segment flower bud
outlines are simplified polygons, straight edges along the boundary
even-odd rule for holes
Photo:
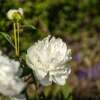
[[[8,19],[14,21],[18,21],[22,20],[23,14],[23,9],[21,8],[17,9],[12,9],[8,11],[7,15]]]

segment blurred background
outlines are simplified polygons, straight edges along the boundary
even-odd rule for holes
[[[31,84],[27,87],[27,91],[26,92],[28,100],[100,100],[100,0],[0,0],[0,31],[6,32],[12,35],[12,24],[7,18],[6,14],[9,9],[16,9],[21,7],[24,11],[24,19],[21,23],[23,24],[21,25],[32,25],[38,29],[24,28],[22,27],[20,35],[21,43],[20,50],[21,48],[22,55],[24,55],[24,51],[34,42],[50,34],[57,37],[61,37],[68,45],[72,50],[72,59],[70,63],[70,64],[72,68],[72,72],[69,78],[66,83],[66,85],[61,87],[56,85],[55,84],[49,87],[43,87],[38,90],[35,88],[33,84]],[[10,44],[6,41],[2,35],[0,35],[0,48],[3,52],[8,54],[9,56],[13,55],[13,50]]]

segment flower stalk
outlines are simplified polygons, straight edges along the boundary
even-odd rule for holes
[[[14,34],[14,40],[15,52],[16,56],[18,56],[17,43],[17,33],[16,28],[16,24],[17,23],[13,22],[13,26]]]
[[[19,48],[19,43],[20,39],[19,41],[20,28],[20,24],[17,22],[18,23],[14,22],[13,21],[13,25],[14,35],[14,40],[15,52],[16,56],[19,57],[19,51],[20,53]]]
[[[13,26],[14,38],[14,43],[15,53],[18,58],[20,54],[20,52],[19,47],[20,49],[19,45],[20,46],[19,44],[20,40],[19,38],[20,34],[20,21],[22,20],[23,16],[23,9],[21,8],[17,9],[12,9],[8,11],[7,15],[8,19],[12,21],[13,22]]]
[[[20,23],[17,22],[17,32],[18,44],[18,49],[17,47],[18,53],[18,57],[20,52],[19,50],[20,48],[19,49],[20,37]]]

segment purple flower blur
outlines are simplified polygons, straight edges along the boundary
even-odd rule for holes
[[[73,58],[73,60],[80,62],[81,61],[81,57],[80,53],[77,53]]]
[[[82,68],[79,68],[76,73],[76,77],[77,76],[79,80],[82,79],[86,79],[88,76],[87,70]]]
[[[79,79],[89,79],[87,78],[92,79],[100,78],[100,64],[99,63],[97,64],[92,68],[86,68],[88,69],[83,68],[79,68],[76,73],[76,75],[78,78]]]
[[[19,2],[23,3],[24,2],[26,1],[24,0],[19,0]]]
[[[91,74],[90,78],[98,78],[100,75],[100,64],[99,63],[97,64],[92,68],[90,70],[90,76]]]

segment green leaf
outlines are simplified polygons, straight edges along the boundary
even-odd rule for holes
[[[23,28],[29,28],[33,30],[37,30],[36,29],[34,26],[30,25],[23,25]]]
[[[41,32],[36,28],[34,26],[30,25],[24,25],[23,27],[23,31],[26,33],[31,33],[31,35],[34,41],[36,41],[43,38],[49,34],[42,32]]]
[[[12,45],[15,49],[15,47],[12,41],[10,36],[8,34],[4,32],[0,32],[0,34]]]
[[[66,85],[62,86],[61,89],[65,98],[68,98],[65,100],[71,100],[72,96],[71,95],[72,89],[66,82]]]

